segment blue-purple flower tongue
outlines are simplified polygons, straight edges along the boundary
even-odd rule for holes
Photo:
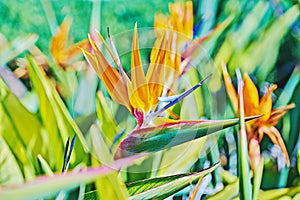
[[[70,162],[72,152],[74,148],[76,136],[76,134],[74,134],[74,135],[71,142],[70,149],[69,148],[70,137],[68,137],[68,140],[67,140],[65,149],[64,154],[64,161],[62,169],[62,173],[65,173],[68,169]]]
[[[213,75],[211,74],[210,74],[202,80],[191,88],[178,95],[171,96],[165,97],[159,97],[159,101],[162,102],[168,102],[168,104],[167,104],[157,111],[152,114],[152,118],[157,116],[163,112],[170,107],[182,100],[198,88],[208,79]]]

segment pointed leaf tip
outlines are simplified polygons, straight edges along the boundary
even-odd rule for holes
[[[206,120],[184,121],[176,121],[163,124],[159,126],[150,127],[137,129],[129,134],[119,145],[114,155],[115,159],[118,158],[127,157],[138,153],[145,152],[155,152],[185,143],[208,135],[216,132],[231,126],[238,124],[239,118],[223,120]],[[245,121],[251,120],[260,117],[258,116],[253,116],[249,117],[245,117]]]

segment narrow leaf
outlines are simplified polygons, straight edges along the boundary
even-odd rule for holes
[[[56,165],[57,169],[61,169],[62,164],[63,160],[63,150],[64,142],[62,142],[67,140],[68,136],[73,136],[75,132],[80,142],[75,146],[75,150],[74,154],[78,161],[82,160],[86,156],[85,152],[89,151],[88,150],[88,146],[83,135],[73,119],[71,117],[67,109],[55,88],[42,70],[40,66],[38,66],[31,56],[26,56],[30,78],[32,84],[34,88],[37,93],[39,101],[39,105],[42,120],[45,127],[48,132],[50,144],[49,144],[48,148],[52,149],[53,159],[52,157],[52,162],[49,163],[51,166]]]
[[[109,165],[104,165],[99,167],[93,168],[89,168],[85,170],[77,171],[73,171],[69,172],[64,175],[60,174],[56,174],[53,176],[44,176],[40,177],[33,181],[27,182],[23,184],[4,187],[2,185],[0,188],[0,199],[16,199],[14,200],[23,199],[34,199],[49,198],[54,196],[63,190],[68,191],[73,189],[79,186],[83,183],[87,183],[91,182],[100,177],[108,174],[123,167],[128,166],[133,164],[136,159],[140,158],[145,155],[141,155],[139,156],[135,156],[128,158],[118,160]]]
[[[130,199],[163,199],[173,194],[174,194],[187,186],[192,182],[196,182],[202,177],[210,173],[214,170],[219,166],[219,163],[218,163],[209,168],[205,169],[201,172],[181,174],[170,176],[143,180],[127,184],[127,187],[130,194]]]
[[[243,90],[244,84],[241,76],[240,71],[237,71],[238,83],[238,89],[239,107],[239,111],[240,115],[239,124],[238,146],[238,166],[239,180],[240,194],[240,198],[244,200],[252,200],[252,196],[250,178],[250,172],[248,158],[248,150],[247,139],[245,123],[244,111],[244,107]]]
[[[263,174],[264,164],[264,160],[265,159],[261,158],[260,157],[259,164],[254,171],[253,184],[253,199],[258,199],[258,196],[261,184]]]
[[[204,150],[208,139],[205,137],[203,137],[198,139],[190,142],[178,145],[164,151],[159,161],[160,161],[159,166],[157,173],[158,176],[166,175],[170,175],[176,173],[183,173],[190,170],[191,168],[199,158],[199,156]]]
[[[100,177],[95,182],[98,194],[101,200],[102,199],[128,199],[129,194],[128,193],[126,189],[125,185],[118,175],[118,173],[116,172],[112,172],[108,174],[108,175]],[[93,146],[93,153],[97,156],[95,157],[97,158],[92,160],[93,165],[97,165],[101,164],[108,165],[113,161],[113,155],[111,154],[103,136],[100,132],[98,127],[94,124],[91,128],[91,134]]]
[[[300,193],[300,186],[296,186],[296,187],[287,188],[275,189],[264,191],[260,191],[259,196],[258,194],[258,199],[270,200],[277,199],[284,199],[285,196],[288,196],[288,199],[290,199]],[[296,199],[298,198],[293,198]]]
[[[96,99],[96,110],[97,116],[99,120],[100,125],[100,129],[103,133],[105,130],[105,136],[107,139],[106,141],[108,145],[111,145],[114,139],[118,132],[117,125],[114,120],[113,114],[112,110],[109,105],[103,94],[99,91],[97,94]]]
[[[52,176],[53,174],[53,172],[50,167],[46,160],[40,155],[37,156],[39,157],[37,157],[40,164],[43,172],[47,175],[48,175]]]
[[[34,162],[33,157],[39,154],[46,156],[48,155],[48,150],[44,144],[46,142],[42,136],[43,129],[41,124],[37,116],[30,112],[24,107],[16,96],[12,94],[4,83],[0,77],[0,122],[1,120],[0,134],[4,139],[11,150],[15,157],[19,161],[18,163],[26,180],[35,177],[34,166]]]
[[[279,97],[274,107],[278,107],[287,105],[290,101],[294,93],[297,86],[300,81],[300,65],[297,65],[294,70],[288,81],[285,85],[284,90],[283,88],[282,92]]]

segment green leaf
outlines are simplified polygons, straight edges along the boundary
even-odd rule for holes
[[[216,26],[209,34],[203,37],[195,39],[185,50],[182,54],[182,58],[186,58],[183,62],[184,64],[184,62],[188,63],[187,67],[196,66],[209,65],[206,63],[209,59],[210,60],[212,52],[217,43],[218,40],[233,20],[233,16],[229,16],[228,18],[221,23]],[[218,90],[221,86],[221,82],[219,77],[219,73],[214,70],[215,63],[213,67],[197,67],[197,70],[199,70],[201,75],[202,74],[208,74],[212,73],[212,79],[208,84],[209,89],[214,92]]]
[[[104,176],[98,178],[95,182],[98,194],[101,200],[102,199],[128,199],[129,194],[128,193],[124,183],[123,182],[118,176],[118,172],[112,172]],[[109,149],[107,145],[104,140],[103,136],[100,132],[98,127],[94,124],[91,128],[91,135],[93,146],[93,154],[95,154],[97,158],[97,160],[93,159],[92,160],[93,165],[100,165],[98,164],[109,165],[112,161],[113,163],[113,157],[111,153],[110,154]]]
[[[43,123],[48,133],[49,139],[49,143],[48,148],[52,149],[51,155],[52,160],[48,161],[51,167],[55,166],[57,171],[61,169],[63,160],[64,144],[68,137],[72,137],[75,133],[79,139],[80,143],[77,142],[75,146],[74,153],[76,158],[76,162],[81,162],[84,157],[86,157],[86,152],[88,152],[88,146],[83,135],[73,119],[71,117],[68,111],[59,95],[53,86],[40,66],[38,66],[31,56],[26,56],[28,65],[28,69],[30,77],[31,82],[38,96],[39,102],[39,109]]]
[[[52,177],[53,173],[53,172],[50,167],[46,160],[40,155],[37,156],[39,157],[37,157],[40,164],[42,171],[47,175],[51,175]]]
[[[131,194],[130,199],[163,199],[173,194],[174,194],[187,186],[192,182],[196,182],[199,178],[204,176],[210,173],[218,167],[219,163],[211,167],[200,172],[180,174],[171,176],[155,178],[143,180],[127,184],[127,186],[130,196]]]
[[[0,158],[0,185],[18,184],[23,182],[24,181],[22,173],[20,169],[14,156],[9,147],[6,143],[2,136],[0,134],[0,153],[1,151]]]
[[[53,72],[56,78],[56,81],[57,87],[60,93],[59,93],[65,100],[67,105],[68,103],[69,107],[69,108],[73,110],[74,104],[74,99],[73,97],[76,91],[78,91],[78,85],[77,74],[75,71],[69,70],[63,70],[60,66],[55,63],[54,63],[50,65],[51,72],[52,71]]]
[[[0,194],[0,199],[12,199],[16,200],[21,199],[33,199],[48,198],[53,197],[63,190],[65,191],[69,191],[79,186],[83,183],[88,183],[93,181],[102,176],[121,169],[123,167],[133,164],[135,160],[142,156],[134,156],[132,157],[118,160],[107,166],[107,165],[78,171],[78,170],[71,171],[65,174],[57,174],[53,176],[42,176],[38,178],[33,181],[27,182],[23,184],[4,187],[1,187]]]
[[[96,98],[96,94],[98,83],[98,79],[96,74],[91,70],[87,70],[80,73],[76,72],[78,73],[77,77],[78,81],[78,86],[76,91],[74,97],[73,96],[68,100],[74,104],[73,107],[75,113],[81,115],[86,115],[95,112]]]
[[[115,122],[110,108],[102,92],[98,92],[97,94],[96,103],[96,110],[97,116],[99,120],[100,126],[100,128],[103,133],[105,132],[106,142],[106,144],[110,146],[119,131],[118,132],[117,126]]]
[[[95,111],[94,113],[92,113],[88,115],[84,115],[76,118],[75,121],[78,126],[83,134],[86,134],[90,128],[93,123],[95,123],[95,122],[97,118]]]
[[[159,176],[166,175],[170,175],[176,173],[182,173],[188,171],[189,171],[196,161],[198,160],[201,153],[208,139],[205,137],[199,138],[201,139],[191,141],[191,142],[178,145],[163,152],[162,156],[161,156],[157,174]]]
[[[270,8],[269,2],[259,1],[258,2],[251,11],[243,20],[242,24],[239,28],[238,30],[233,33],[232,34],[230,38],[235,48],[235,51],[240,51],[247,45],[248,45],[251,39],[257,30],[259,29],[262,22],[267,12]]]
[[[289,79],[281,93],[274,107],[278,107],[287,105],[290,101],[292,97],[295,92],[295,90],[297,86],[300,81],[300,65],[297,65],[293,71],[292,74]]]
[[[205,16],[211,16],[202,20],[206,22],[200,22],[201,24],[202,25],[198,28],[201,30],[197,30],[197,37],[208,33],[211,29],[215,23],[216,19],[217,12],[218,8],[218,0],[204,0],[200,2],[198,2],[198,6],[197,10],[195,14],[195,17],[200,17],[198,18]]]
[[[204,112],[204,105],[202,91],[202,87],[199,87],[197,90],[193,91],[193,93],[182,100],[181,110],[180,115],[180,119],[198,119],[203,116]],[[194,85],[195,85],[200,82],[199,77],[197,71],[195,68],[190,68],[192,69],[189,69],[186,75],[189,82],[183,81],[183,84],[185,84],[187,88],[191,88],[193,84]],[[195,105],[193,106],[190,105]]]
[[[238,28],[237,30],[233,29],[226,37],[214,60],[216,66],[220,68],[222,66],[222,62],[229,63],[230,60],[229,68],[229,72],[233,71],[236,67],[243,66],[238,62],[245,60],[252,59],[247,57],[240,59],[240,55],[243,51],[249,44],[249,43],[259,27],[259,25],[267,11],[269,7],[269,3],[263,1],[259,1],[251,10],[245,17],[240,19],[235,16],[235,20],[242,20],[242,24]],[[216,72],[211,82],[212,86],[211,88],[216,87],[215,91],[220,88],[222,82]],[[213,86],[217,84],[217,87]],[[234,21],[233,24],[234,27]]]
[[[51,32],[52,36],[53,34],[54,36],[57,31],[59,27],[59,25],[58,25],[54,10],[52,6],[52,2],[50,1],[48,1],[40,0],[42,6],[44,10],[48,23],[47,23]]]
[[[239,121],[239,119],[232,119],[228,120],[208,120],[186,121],[180,121],[172,122],[155,127],[142,128],[135,130],[126,137],[119,145],[115,154],[115,158],[127,157],[136,153],[147,152],[154,152],[169,148],[187,142],[200,138],[218,131],[228,127],[236,125]],[[254,119],[260,116],[256,116],[245,118],[248,120]]]
[[[259,34],[259,37],[246,47],[242,51],[234,53],[229,66],[231,72],[237,66],[243,66],[243,72],[247,72],[251,73],[254,72],[258,72],[256,77],[260,82],[264,81],[267,76],[272,70],[277,59],[282,38],[286,35],[292,24],[296,21],[299,14],[299,9],[297,5],[288,10],[284,14],[277,18],[271,23],[269,22],[270,25],[265,28],[263,34]],[[233,41],[235,41],[231,44],[234,44],[237,37],[233,37]],[[220,50],[219,54],[223,53]],[[224,51],[228,50],[228,49],[224,49]],[[228,45],[229,48],[232,46]]]
[[[240,71],[237,71],[238,83],[238,89],[239,107],[239,111],[240,115],[239,124],[238,145],[238,170],[239,178],[240,198],[243,200],[252,200],[252,192],[251,188],[252,188],[250,180],[250,171],[248,159],[248,149],[247,138],[245,122],[244,111],[244,107],[243,90],[244,84],[241,76]]]
[[[300,149],[299,147],[297,154],[298,152],[297,157],[297,164],[298,172],[300,175]]]
[[[239,181],[237,177],[224,170],[221,173],[221,175],[226,185],[222,190],[208,197],[207,200],[213,200],[228,199],[232,199],[237,196],[238,196],[239,192]]]
[[[257,59],[252,59],[254,62],[253,66],[259,66],[257,70],[260,72],[257,75],[257,79],[264,81],[267,76],[273,68],[277,58],[279,51],[280,43],[282,39],[286,34],[294,22],[298,19],[299,15],[299,6],[295,5],[288,10],[275,21],[272,24],[265,32],[262,36],[257,42],[250,50],[251,54],[247,55],[251,57]],[[245,59],[244,62],[239,66],[243,66],[243,63],[247,64]]]
[[[42,126],[37,116],[30,112],[24,107],[16,96],[12,94],[4,83],[0,77],[0,118],[1,124],[0,129],[0,133],[15,156],[26,179],[30,179],[35,177],[34,165],[38,163],[34,163],[34,157],[40,154],[46,157],[50,156],[49,155],[47,146],[43,144],[45,144],[45,140],[43,137],[44,131]]]
[[[97,194],[97,191],[95,190],[93,191],[91,191],[84,194],[84,198],[82,199],[87,200],[99,200],[99,198]]]
[[[253,199],[259,199],[257,198],[258,196],[261,184],[263,174],[264,164],[264,160],[265,159],[261,158],[260,157],[259,164],[254,170],[253,175]]]
[[[261,191],[258,196],[258,199],[270,200],[274,199],[278,199],[285,196],[289,196],[289,198],[293,197],[300,193],[300,186],[296,186],[296,187],[287,188],[275,189],[265,191]]]

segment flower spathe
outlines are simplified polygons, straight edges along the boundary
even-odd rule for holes
[[[283,107],[276,108],[272,110],[272,94],[276,89],[278,85],[272,84],[267,88],[266,93],[259,99],[258,91],[255,85],[247,74],[245,72],[243,79],[244,84],[243,89],[244,108],[245,116],[249,116],[263,114],[263,116],[255,120],[251,121],[246,124],[246,128],[249,148],[249,152],[250,161],[252,161],[252,165],[256,165],[251,157],[255,155],[257,158],[257,153],[253,153],[253,149],[250,147],[258,146],[256,143],[261,141],[265,133],[274,144],[278,145],[285,157],[286,165],[289,166],[290,164],[289,157],[284,143],[279,131],[277,130],[275,126],[281,118],[285,115],[287,111],[295,107],[295,104],[293,103]],[[239,112],[238,103],[238,99],[237,94],[232,83],[225,64],[224,63],[222,67],[223,71],[223,76],[227,93],[231,102],[234,111],[237,116]]]

